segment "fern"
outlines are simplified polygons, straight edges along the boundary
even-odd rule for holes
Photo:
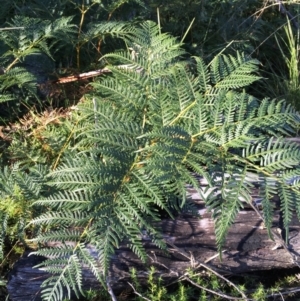
[[[26,69],[18,67],[16,67],[9,70],[4,74],[0,76],[0,102],[4,102],[14,100],[20,98],[20,96],[29,95],[36,97],[37,95],[36,78],[30,73]]]
[[[208,64],[196,57],[188,61],[184,60],[185,54],[178,42],[167,34],[161,34],[158,26],[151,22],[145,22],[140,26],[132,27],[130,34],[125,36],[128,50],[105,55],[101,60],[114,63],[108,67],[112,72],[93,84],[93,91],[78,108],[75,124],[51,171],[42,177],[37,172],[27,175],[33,179],[36,174],[38,185],[26,192],[26,180],[18,182],[26,194],[32,193],[33,205],[41,209],[41,214],[32,218],[31,225],[44,229],[30,241],[45,246],[35,252],[50,258],[41,266],[54,275],[43,284],[43,300],[61,300],[65,295],[64,287],[69,297],[72,289],[78,295],[82,290],[81,267],[87,265],[98,279],[104,283],[107,276],[111,257],[122,242],[127,244],[143,261],[148,257],[143,248],[143,237],[147,236],[160,248],[166,247],[156,222],[160,220],[160,211],[166,211],[171,217],[183,210],[195,211],[186,192],[186,184],[192,185],[202,193],[200,185],[191,172],[197,173],[207,181],[214,192],[202,194],[215,222],[216,241],[220,252],[226,241],[226,235],[236,216],[245,203],[251,203],[252,176],[256,176],[260,181],[264,215],[269,232],[273,213],[271,198],[278,190],[286,230],[291,219],[292,209],[300,213],[297,188],[299,188],[298,171],[293,170],[299,163],[299,150],[295,144],[284,142],[283,137],[295,134],[299,120],[298,113],[284,103],[265,99],[261,101],[247,94],[242,88],[257,80],[257,61],[237,52],[237,57],[221,55]],[[88,245],[95,246],[92,252]]]
[[[0,231],[0,260],[3,261],[4,257],[4,248],[5,238],[7,233],[8,225],[8,220],[9,216],[6,212],[0,211]]]
[[[20,30],[2,31],[0,37],[1,39],[11,50],[4,54],[4,58],[14,57],[14,61],[6,68],[9,69],[18,62],[23,60],[27,56],[32,54],[41,52],[46,54],[51,57],[50,49],[55,46],[58,41],[68,41],[75,32],[73,28],[74,26],[70,23],[72,19],[71,17],[62,17],[52,22],[48,20],[43,20],[21,16],[17,16],[8,24],[13,27],[21,28]]]

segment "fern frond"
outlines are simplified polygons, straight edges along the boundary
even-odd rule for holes
[[[207,203],[209,209],[213,211],[212,216],[215,221],[215,228],[216,238],[218,249],[221,255],[221,250],[224,245],[226,237],[228,230],[233,223],[239,211],[243,206],[241,199],[245,200],[247,203],[251,202],[251,196],[249,188],[247,181],[247,168],[244,168],[244,170],[236,170],[237,174],[231,174],[228,178],[227,173],[222,174],[221,185],[221,190],[220,195],[216,196],[216,199],[209,200]]]
[[[160,34],[159,30],[156,24],[149,21],[141,23],[141,27],[134,28],[131,39],[129,37],[131,52],[132,50],[131,60],[126,60],[125,64],[130,64],[130,61],[134,64],[137,61],[144,72],[153,78],[156,78],[160,72],[164,72],[167,66],[184,53],[176,39],[166,34]],[[117,59],[116,54],[108,54],[103,57],[103,59]],[[124,56],[119,56],[119,58],[125,58],[127,54]]]
[[[235,89],[247,86],[261,78],[252,74],[257,70],[257,66],[259,63],[257,60],[249,58],[242,53],[237,52],[237,57],[221,55],[222,56],[216,56],[211,63],[211,79],[216,88],[223,89]]]
[[[208,66],[207,66],[202,58],[198,57],[193,57],[196,63],[197,76],[196,80],[200,90],[202,93],[210,90],[211,89],[210,82],[210,75]]]
[[[86,213],[85,212],[75,211],[65,210],[59,213],[55,212],[51,212],[45,213],[39,216],[39,217],[32,220],[31,223],[36,225],[40,224],[53,225],[60,225],[65,226],[73,224],[77,226],[78,225],[83,224],[88,221],[88,218]]]
[[[29,240],[28,241],[33,243],[38,242],[42,244],[47,243],[57,242],[61,243],[70,242],[74,242],[81,234],[82,233],[78,230],[64,229],[60,230],[52,231],[46,231]],[[40,249],[38,254],[43,256],[48,255],[46,256],[50,256],[49,252],[51,252],[51,256],[56,256],[61,255],[62,250],[57,248],[54,248],[50,250],[48,249]],[[32,221],[32,224],[36,224],[40,223],[40,218]],[[44,253],[43,254],[43,250],[46,252]],[[64,256],[68,255],[69,254],[65,254]],[[55,225],[58,226],[58,224]]]
[[[263,178],[262,179],[263,183],[264,182],[261,186],[260,192],[260,196],[262,197],[261,203],[263,211],[264,221],[264,223],[268,232],[269,237],[273,238],[273,236],[271,232],[272,222],[273,224],[274,209],[274,205],[272,201],[272,197],[277,194],[277,187],[275,184],[273,179]]]
[[[4,254],[5,238],[7,233],[8,225],[8,220],[9,216],[6,212],[0,211],[0,260],[2,261],[4,258]]]
[[[82,209],[90,204],[89,202],[92,198],[91,194],[87,192],[83,191],[81,191],[77,189],[76,191],[58,191],[57,193],[46,198],[45,199],[41,198],[33,202],[33,205],[43,206],[47,206],[55,209],[59,209],[63,207],[65,209],[71,210],[79,207]],[[77,184],[77,182],[68,182],[69,186],[70,185],[74,183],[75,188]]]
[[[46,300],[50,300],[59,301],[64,299],[65,295],[65,287],[67,290],[67,296],[70,300],[71,296],[71,292],[74,292],[78,298],[80,292],[83,296],[82,283],[82,270],[79,259],[75,253],[66,259],[62,259],[58,260],[56,264],[52,259],[50,267],[44,266],[43,270],[53,273],[58,274],[58,276],[53,276],[47,279],[42,285],[42,298]]]
[[[124,37],[129,50],[105,55],[102,60],[118,66],[109,67],[112,73],[93,83],[93,91],[78,108],[76,115],[76,125],[72,126],[72,142],[64,146],[64,156],[59,156],[55,169],[45,176],[36,174],[37,179],[43,183],[34,190],[34,206],[41,208],[41,215],[32,219],[32,224],[46,229],[36,237],[34,242],[47,245],[60,240],[66,243],[60,248],[48,248],[38,251],[48,256],[45,267],[55,276],[45,284],[43,296],[51,301],[63,297],[63,287],[80,293],[82,263],[89,266],[100,282],[107,276],[112,256],[121,243],[126,243],[142,260],[146,260],[143,239],[151,240],[159,247],[166,247],[160,232],[156,225],[161,209],[171,216],[185,209],[195,213],[186,190],[188,184],[193,185],[203,196],[207,206],[213,213],[218,251],[224,246],[228,232],[244,202],[250,203],[253,177],[262,185],[260,193],[264,207],[263,212],[269,233],[273,214],[271,199],[274,193],[279,193],[284,219],[284,225],[288,228],[293,208],[300,212],[298,189],[300,181],[296,171],[291,170],[299,164],[300,152],[293,143],[285,143],[284,137],[291,135],[297,130],[299,119],[298,113],[284,103],[266,99],[261,102],[240,89],[256,80],[257,62],[241,53],[236,56],[220,55],[207,65],[201,58],[195,58],[190,62],[180,62],[183,51],[175,39],[166,34],[161,34],[159,29],[153,22],[145,22],[138,26],[128,29],[122,26],[114,32]],[[197,173],[208,182],[208,190],[203,190],[193,172]],[[92,255],[84,243],[94,246]],[[19,182],[21,187],[30,182],[25,179]],[[100,26],[93,35],[102,35]],[[68,240],[73,245],[67,247]]]
[[[294,143],[290,143],[285,140],[279,138],[275,139],[271,138],[270,140],[264,141],[260,141],[257,143],[253,143],[246,148],[244,155],[248,160],[254,163],[259,163],[262,167],[265,172],[271,174],[279,170],[283,170],[297,166],[299,158],[300,152],[298,145]]]
[[[0,103],[5,102],[7,102],[15,99],[15,96],[11,94],[2,94],[1,92],[0,97]]]
[[[288,243],[289,233],[289,225],[292,218],[293,213],[295,196],[295,192],[286,185],[281,183],[278,183],[278,194],[280,198],[280,203],[283,221],[283,223],[285,230],[286,243]]]
[[[132,26],[130,23],[119,21],[117,22],[111,21],[109,22],[93,22],[93,24],[90,24],[87,30],[86,34],[81,37],[82,40],[79,42],[86,42],[88,38],[88,40],[96,38],[100,38],[104,40],[108,37],[120,38],[126,41],[127,40],[131,37],[132,37]]]
[[[18,67],[16,67],[9,70],[4,74],[0,76],[0,88],[2,93],[5,92],[11,88],[16,87],[22,88],[23,89],[27,91],[31,94],[35,96],[36,96],[37,90],[36,84],[36,80],[35,76],[30,73],[24,68]]]
[[[105,231],[104,228],[102,233],[97,233],[97,238],[92,240],[95,245],[98,252],[98,258],[104,273],[104,275],[106,275],[109,267],[110,261],[110,257],[114,252],[115,248],[118,248],[120,242],[123,237],[123,231],[122,226],[118,223],[119,224],[114,224],[107,221]]]

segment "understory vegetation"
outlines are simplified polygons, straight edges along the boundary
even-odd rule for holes
[[[53,0],[7,1],[1,2],[0,21],[0,251],[1,273],[0,286],[5,286],[7,274],[25,249],[49,258],[38,267],[52,274],[41,286],[43,300],[61,301],[74,295],[85,300],[106,300],[115,297],[107,292],[85,291],[82,282],[82,266],[87,267],[103,287],[109,289],[109,268],[114,251],[124,242],[144,262],[148,261],[142,240],[147,239],[166,252],[167,244],[157,224],[164,217],[174,218],[183,212],[200,218],[196,207],[186,190],[187,185],[194,187],[202,197],[214,220],[217,251],[221,256],[228,232],[240,210],[247,204],[253,207],[251,192],[254,177],[260,182],[261,213],[269,236],[273,238],[271,228],[275,210],[272,198],[278,194],[286,244],[293,213],[300,219],[300,147],[289,138],[298,136],[300,118],[299,69],[299,1],[284,3],[279,1],[191,0],[128,0],[121,1],[73,0]],[[131,291],[122,297],[137,300],[220,300],[232,297],[243,299],[264,300],[298,292],[288,288],[299,281],[299,274],[287,275],[263,285],[248,275],[230,281],[211,271],[189,271],[172,286],[177,291],[173,295],[160,279],[155,278],[155,269],[149,268],[148,288],[140,287],[133,269]],[[208,190],[202,187],[195,174],[208,183]]]

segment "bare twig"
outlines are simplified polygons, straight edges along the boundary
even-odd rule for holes
[[[109,279],[108,280],[107,278],[106,283],[108,289],[108,293],[110,294],[112,301],[118,301],[114,293],[110,284]]]
[[[208,263],[210,261],[214,259],[220,255],[219,253],[218,253],[214,255],[207,259],[206,259],[204,263]],[[220,253],[224,253],[226,250],[224,250]]]
[[[244,298],[238,300],[247,299],[247,296],[233,283],[226,278],[224,277],[206,264],[198,261],[193,257],[192,258],[192,262],[194,267],[197,268],[202,267],[208,270],[214,274],[218,277],[222,279],[226,282],[231,286],[235,288],[243,297]],[[166,243],[175,249],[178,253],[191,260],[191,255],[187,254],[186,252],[175,246],[172,242],[166,241]],[[195,264],[197,261],[198,266],[195,266]],[[187,277],[187,274],[186,274],[182,277]]]
[[[139,293],[136,291],[134,287],[131,283],[127,282],[132,288],[135,294],[141,298],[147,301],[151,301],[151,300],[143,296]]]
[[[289,289],[289,288],[283,291],[282,289],[281,291],[277,293],[273,293],[269,295],[267,295],[267,298],[274,297],[272,298],[280,296],[283,297],[283,295],[293,294],[295,293],[299,293],[300,291],[300,287],[296,287],[298,288],[293,288]]]
[[[11,30],[22,30],[26,28],[24,27],[7,27],[5,28],[0,28],[0,31]]]
[[[293,262],[293,264],[299,267],[300,267],[300,265],[295,257],[295,256],[289,249],[282,237],[279,236],[276,232],[271,229],[270,230],[272,234],[280,245],[282,246],[289,255],[291,258]],[[256,207],[251,203],[249,203],[249,204],[256,213],[261,219],[264,223],[264,218]]]
[[[188,281],[189,282],[193,285],[201,289],[209,292],[215,295],[217,295],[223,298],[231,300],[244,300],[242,301],[249,300],[253,300],[246,297],[240,298],[227,295],[223,293],[212,290],[198,284],[191,280],[189,277],[185,276],[183,279]]]

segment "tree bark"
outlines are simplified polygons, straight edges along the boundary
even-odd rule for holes
[[[157,249],[146,236],[143,240],[148,256],[147,264],[142,263],[125,244],[121,245],[112,257],[109,275],[109,282],[112,289],[117,294],[127,288],[130,281],[130,268],[136,268],[139,281],[142,285],[147,283],[147,277],[150,266],[155,266],[157,275],[167,282],[173,281],[185,273],[188,268],[200,269],[207,265],[222,274],[240,273],[281,268],[292,268],[298,266],[297,259],[300,253],[300,224],[296,217],[292,219],[289,235],[289,249],[285,249],[282,245],[282,241],[275,237],[274,241],[270,239],[259,215],[254,210],[245,210],[240,212],[233,226],[230,228],[222,255],[222,262],[219,258],[215,241],[213,221],[205,209],[200,209],[201,219],[188,216],[180,216],[174,220],[166,219],[161,221],[160,225],[163,231],[164,238],[168,245],[168,252]],[[28,257],[26,253],[15,265],[9,276],[7,287],[12,301],[19,301],[40,300],[40,285],[49,275],[42,271],[31,268],[45,259],[34,255]],[[84,289],[99,289],[100,285],[89,270],[84,269],[83,276]],[[272,229],[274,233],[279,229],[280,223],[279,211],[275,213]]]

